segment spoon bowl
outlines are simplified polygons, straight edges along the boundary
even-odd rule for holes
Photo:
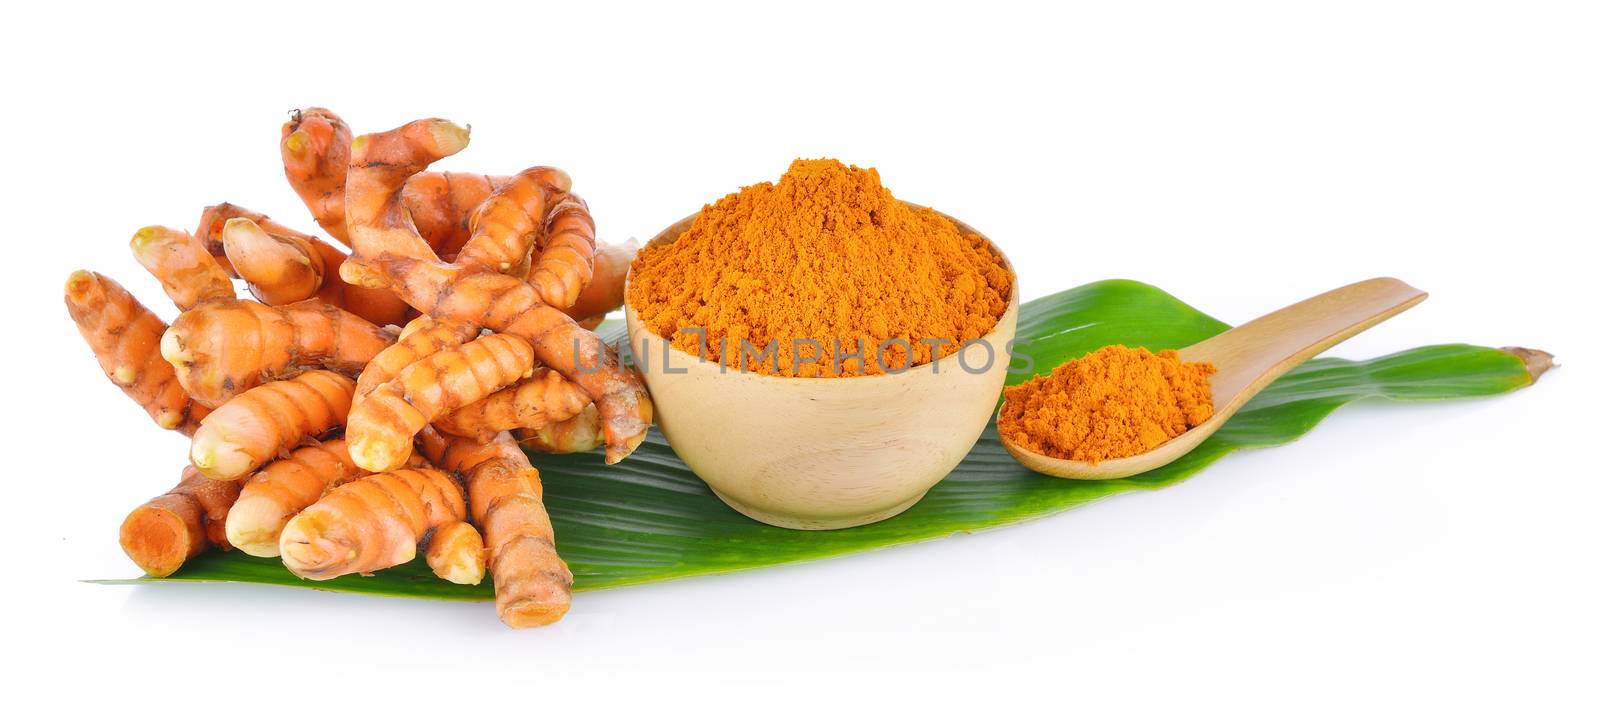
[[[1015,459],[1031,470],[1053,476],[1076,479],[1116,479],[1150,471],[1175,461],[1205,441],[1254,396],[1280,376],[1323,351],[1422,302],[1428,295],[1395,278],[1376,278],[1336,289],[1271,313],[1177,351],[1184,362],[1211,362],[1217,370],[1210,380],[1214,412],[1210,419],[1142,454],[1092,463],[1065,459],[1034,452],[1001,435],[1001,443]]]

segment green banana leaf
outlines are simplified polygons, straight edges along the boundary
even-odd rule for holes
[[[1177,484],[1234,450],[1281,445],[1304,435],[1336,408],[1358,399],[1433,400],[1492,395],[1529,385],[1535,377],[1521,358],[1505,351],[1466,345],[1443,345],[1419,348],[1364,362],[1326,358],[1312,360],[1273,383],[1196,450],[1164,468],[1126,479],[1103,481],[1062,480],[1035,474],[1008,457],[991,426],[959,467],[915,506],[889,521],[837,531],[792,531],[756,523],[722,504],[684,465],[656,432],[633,455],[617,466],[605,467],[598,453],[563,456],[533,455],[546,486],[546,503],[555,526],[559,549],[575,575],[575,590],[589,590],[749,569],[835,556],[1005,525],[1051,514],[1119,493]],[[1019,318],[1017,352],[1031,357],[1035,368],[1010,374],[1009,384],[1105,345],[1117,343],[1160,349],[1183,347],[1229,328],[1151,285],[1114,279],[1082,286],[1024,304]],[[297,579],[276,560],[214,550],[194,559],[171,577],[94,581],[103,583],[250,582],[394,596],[466,600],[492,600],[492,587],[452,585],[434,577],[420,560],[367,577],[348,576],[317,583]],[[621,340],[620,324],[602,330],[610,341]]]

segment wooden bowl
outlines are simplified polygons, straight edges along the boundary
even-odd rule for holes
[[[672,348],[668,341],[646,329],[630,306],[625,311],[631,349],[651,392],[658,426],[679,457],[730,507],[758,521],[785,528],[815,530],[844,528],[885,520],[911,507],[965,457],[990,421],[1003,386],[1018,315],[1016,280],[1007,310],[984,340],[993,351],[993,362],[982,368],[989,354],[977,346],[966,349],[969,372],[952,356],[940,360],[937,371],[929,363],[894,374],[840,378],[788,378],[741,372]],[[695,214],[663,230],[646,248],[672,241],[692,224]],[[952,218],[963,233],[977,232]],[[990,243],[1009,271],[1012,267]]]

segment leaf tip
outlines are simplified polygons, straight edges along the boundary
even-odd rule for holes
[[[1501,347],[1501,351],[1508,353],[1522,360],[1527,369],[1530,376],[1530,385],[1536,383],[1543,374],[1552,368],[1557,367],[1552,354],[1541,350],[1515,346]]]

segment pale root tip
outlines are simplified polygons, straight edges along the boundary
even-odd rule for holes
[[[137,369],[131,366],[123,365],[117,367],[112,371],[111,376],[112,381],[121,386],[130,386],[138,379]]]
[[[231,480],[241,477],[255,466],[255,460],[238,446],[231,443],[214,427],[202,425],[194,434],[190,457],[193,465],[204,475],[215,480]]]
[[[86,270],[78,270],[68,275],[64,289],[66,296],[76,301],[86,297],[95,284],[95,274]]]
[[[264,268],[259,264],[263,260],[272,260],[274,251],[281,248],[289,250],[295,258],[305,259],[301,251],[272,238],[253,220],[246,218],[231,218],[224,223],[221,237],[225,253],[237,268]]]
[[[119,533],[119,541],[124,551],[133,562],[152,577],[165,577],[172,574],[184,563],[193,545],[190,541],[192,535],[180,516],[168,510],[149,506],[143,506],[130,513],[121,526]]]
[[[309,138],[304,132],[296,131],[284,139],[283,144],[285,150],[291,154],[297,156],[301,156],[305,154],[309,145]]]
[[[374,289],[387,287],[387,280],[375,270],[355,256],[349,256],[339,267],[339,277],[347,283],[361,287]]]
[[[447,156],[459,152],[467,146],[470,136],[470,128],[461,126],[447,120],[435,120],[428,128],[435,142],[436,147],[440,153]]]
[[[302,520],[297,517],[290,520],[280,532],[277,547],[283,563],[287,569],[302,578],[308,578],[308,572],[314,568],[315,561],[323,556],[321,549],[314,545],[315,540],[313,535],[308,533],[302,524]]]
[[[299,577],[310,580],[328,580],[354,571],[349,567],[360,554],[355,550],[325,536],[319,518],[308,518],[308,514],[303,513],[289,520],[280,533],[278,540],[278,550],[285,567]]]
[[[647,436],[648,430],[628,439],[619,445],[607,445],[605,455],[605,464],[614,465],[632,454]]]
[[[161,412],[156,416],[155,421],[159,427],[170,430],[177,429],[181,426],[184,420],[183,413],[170,410],[166,410]]]
[[[228,542],[246,554],[257,557],[277,557],[279,553],[279,537],[287,516],[281,506],[269,498],[253,497],[239,500],[230,508],[225,525],[225,531]]]
[[[476,564],[456,562],[450,564],[442,569],[435,569],[435,574],[442,579],[455,584],[464,585],[476,585],[482,582],[485,574],[482,562]]]
[[[570,602],[544,603],[533,601],[524,601],[501,606],[498,613],[503,623],[513,628],[529,628],[549,625],[563,618],[570,607]]]
[[[184,347],[174,327],[169,327],[163,334],[160,341],[160,352],[164,359],[177,368],[185,368],[193,362],[193,356]]]
[[[465,522],[455,522],[437,527],[432,535],[426,560],[431,570],[440,578],[456,584],[475,585],[483,580],[486,567],[486,553],[481,535],[474,527]]]
[[[136,231],[129,241],[129,245],[132,250],[137,253],[146,248],[160,236],[161,232],[159,227],[152,226],[142,228]]]
[[[555,168],[551,168],[551,183],[560,191],[565,193],[571,191],[572,187],[572,179],[570,175],[563,170]]]
[[[403,455],[385,442],[366,437],[352,438],[347,435],[347,449],[352,460],[356,465],[364,470],[376,473],[389,471],[401,465],[409,458],[410,452],[406,450]]]
[[[187,236],[181,232],[157,225],[152,225],[137,230],[130,240],[130,247],[136,254],[140,254],[146,249],[178,236]]]
[[[605,464],[611,465],[621,461],[636,450],[643,442],[648,435],[649,429],[653,422],[653,404],[648,395],[640,393],[636,400],[638,417],[643,428],[635,435],[625,438],[616,446],[607,441]]]
[[[223,233],[224,243],[228,240],[230,234],[234,237],[246,237],[264,234],[258,225],[249,218],[235,217],[225,221],[223,225]]]
[[[643,427],[637,434],[626,438],[616,446],[607,442],[605,464],[612,465],[631,455],[646,438],[653,420],[653,404],[647,396],[641,396],[637,399],[638,407],[638,414]]]

